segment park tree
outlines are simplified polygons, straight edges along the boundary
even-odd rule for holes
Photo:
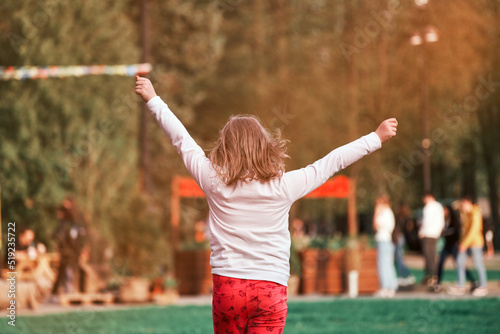
[[[114,246],[118,265],[129,272],[136,271],[129,262],[120,260],[137,254],[129,247],[134,241],[119,233],[125,229],[131,229],[148,239],[151,233],[162,246],[149,248],[151,260],[158,249],[164,253],[168,238],[158,239],[158,234],[165,233],[164,222],[168,220],[168,197],[170,178],[183,166],[158,126],[150,126],[154,192],[152,197],[143,197],[137,188],[138,130],[140,103],[133,91],[133,78],[96,76],[0,82],[2,94],[0,132],[3,144],[0,149],[2,177],[2,218],[35,228],[39,239],[50,244],[50,236],[56,225],[55,208],[68,193],[75,194],[85,221],[101,243]],[[93,1],[70,2],[61,0],[48,3],[32,1],[0,4],[1,16],[10,18],[0,24],[2,34],[0,66],[27,66],[117,64],[138,63],[140,56],[139,30],[140,26],[139,2],[119,1],[111,4]],[[188,126],[194,122],[192,109],[203,100],[203,82],[216,66],[223,44],[218,31],[222,10],[219,3],[211,1],[151,1],[151,60],[154,71],[150,74],[159,94],[165,97],[170,106]],[[159,204],[152,207],[151,202]]]
[[[224,39],[220,31],[222,20],[222,10],[218,3],[213,1],[166,1],[153,1],[152,6],[152,28],[151,32],[152,48],[151,55],[155,68],[151,76],[158,94],[163,97],[173,111],[189,129],[196,128],[203,129],[204,125],[195,113],[195,108],[199,106],[207,96],[206,83],[209,76],[215,71],[223,51]],[[172,175],[184,169],[181,161],[161,130],[157,125],[153,125],[151,129],[152,141],[152,159],[156,162],[152,168],[157,198],[161,200],[161,206],[166,207],[165,199],[169,192],[169,186]],[[203,141],[204,131],[193,131],[193,136]]]
[[[500,29],[496,23],[487,35],[490,42],[490,47],[484,58],[488,59],[486,68],[483,76],[490,84],[483,86],[484,99],[480,105],[476,113],[479,124],[477,135],[479,138],[479,148],[477,157],[481,157],[486,172],[487,194],[490,205],[490,223],[494,230],[499,231],[500,229],[499,204],[500,206],[498,189],[500,188],[499,180],[500,160],[500,148],[498,144],[500,141]],[[500,18],[500,3],[489,0],[486,10],[485,16],[490,17],[498,22]],[[500,241],[498,231],[495,235],[496,245]]]
[[[83,218],[91,231],[109,233],[109,216],[123,200],[123,194],[131,189],[135,172],[135,121],[136,99],[131,93],[134,84],[131,78],[112,76],[84,76],[0,82],[1,99],[0,104],[0,153],[2,197],[2,219],[34,228],[38,239],[52,247],[50,237],[57,225],[55,209],[68,193],[74,194],[82,210]],[[117,64],[136,63],[138,58],[137,37],[133,23],[123,14],[129,4],[127,0],[108,3],[96,1],[54,1],[50,2],[25,1],[21,2],[3,2],[0,6],[1,15],[9,20],[1,20],[1,44],[0,65],[5,66],[29,66]]]
[[[150,26],[149,37],[151,45],[150,56],[154,69],[149,76],[153,83],[157,92],[186,126],[194,138],[203,146],[206,132],[195,110],[206,97],[206,81],[216,69],[223,51],[224,39],[220,31],[224,8],[219,1],[163,1],[151,0],[150,5]],[[169,243],[170,239],[169,223],[170,219],[169,202],[171,191],[170,184],[174,175],[187,173],[181,159],[153,117],[148,117],[148,132],[150,143],[149,152],[152,162],[150,166],[152,189],[149,199],[149,209],[159,213],[165,242],[168,246],[166,252],[171,250]],[[194,222],[205,217],[206,203],[191,205],[187,203],[182,208],[182,221],[187,233],[192,232]],[[170,261],[171,255],[164,256]]]
[[[290,139],[289,152],[293,158],[288,164],[288,169],[301,167],[322,156],[332,149],[372,130],[386,117],[400,118],[398,138],[385,149],[351,167],[347,172],[358,179],[358,210],[369,211],[378,192],[389,192],[395,201],[404,200],[415,206],[419,205],[422,192],[421,130],[422,118],[420,110],[422,89],[418,66],[419,55],[425,51],[430,132],[434,137],[432,159],[433,189],[440,198],[460,196],[462,153],[461,142],[477,129],[477,123],[465,121],[458,128],[451,120],[454,104],[460,103],[474,91],[484,67],[483,57],[489,42],[482,32],[490,30],[494,24],[490,16],[484,17],[486,1],[471,2],[430,1],[425,10],[412,3],[393,1],[338,1],[332,2],[310,1],[285,2],[279,1],[256,1],[243,4],[224,14],[223,32],[226,40],[225,51],[219,67],[212,78],[207,99],[198,110],[198,116],[205,128],[221,126],[230,113],[256,113],[269,127],[281,129],[285,138]],[[439,41],[425,46],[425,50],[410,43],[410,37],[416,33],[423,33],[427,25],[434,26],[439,35]]]

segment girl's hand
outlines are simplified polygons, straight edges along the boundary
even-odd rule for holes
[[[144,101],[144,102],[148,102],[151,99],[157,95],[150,80],[146,78],[138,76],[136,76],[136,85],[135,92],[139,95],[141,96]]]
[[[381,143],[388,141],[388,140],[396,135],[398,123],[396,119],[394,118],[389,118],[391,119],[384,120],[379,126],[375,132],[379,137],[381,141]]]

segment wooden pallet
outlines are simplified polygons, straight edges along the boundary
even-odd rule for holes
[[[83,305],[89,305],[94,303],[98,303],[107,305],[113,303],[113,295],[110,293],[67,293],[59,295],[59,301],[61,305],[66,306],[77,303]]]

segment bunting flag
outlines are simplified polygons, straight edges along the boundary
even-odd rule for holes
[[[104,65],[82,66],[48,66],[44,67],[36,66],[27,66],[19,67],[7,66],[9,67],[0,66],[0,80],[13,80],[36,79],[44,79],[52,77],[77,77],[89,75],[110,75],[133,76],[140,74],[147,74],[153,69],[150,63],[142,63],[140,64],[118,65]]]

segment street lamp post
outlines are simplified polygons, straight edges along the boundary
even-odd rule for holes
[[[420,103],[422,122],[422,137],[421,146],[424,154],[423,165],[423,178],[424,192],[427,193],[431,191],[431,165],[430,148],[431,142],[429,138],[430,128],[429,129],[428,106],[428,85],[427,78],[426,55],[426,44],[439,41],[437,31],[434,27],[422,25],[426,27],[425,28],[411,37],[410,43],[415,46],[420,46],[417,63],[420,79]],[[428,1],[426,0],[415,0],[416,5],[423,11]]]

